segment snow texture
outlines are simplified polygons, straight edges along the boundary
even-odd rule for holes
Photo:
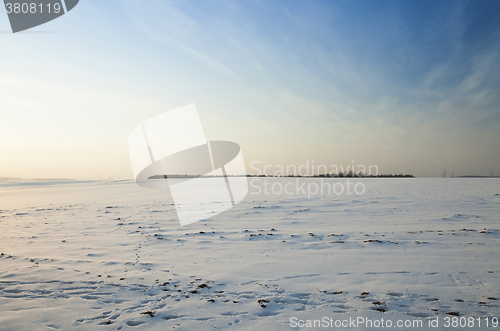
[[[352,318],[423,320],[424,329],[430,319],[458,316],[473,317],[500,317],[499,245],[500,241],[500,179],[376,179],[350,179],[367,185],[364,195],[316,195],[312,196],[255,194],[255,187],[241,203],[229,210],[208,220],[180,227],[169,192],[141,188],[131,181],[109,182],[0,182],[0,330],[225,330],[292,330],[290,319],[314,320],[325,317],[342,320]],[[284,184],[296,179],[267,178],[270,182]]]

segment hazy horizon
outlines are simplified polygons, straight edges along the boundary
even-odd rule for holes
[[[153,116],[184,105],[196,103],[207,139],[232,141],[240,144],[248,173],[252,173],[250,163],[257,161],[264,165],[301,165],[310,160],[326,165],[377,165],[380,174],[411,174],[418,177],[441,177],[444,169],[455,177],[469,175],[481,176],[500,175],[500,110],[499,105],[500,61],[500,3],[496,1],[415,2],[325,1],[276,1],[195,2],[114,0],[110,1],[85,0],[63,17],[23,33],[1,33],[0,93],[0,156],[0,176],[17,178],[132,179],[127,140],[132,129]],[[5,11],[0,12],[0,32],[10,31],[9,20]]]

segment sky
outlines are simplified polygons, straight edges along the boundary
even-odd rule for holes
[[[148,119],[171,109],[196,103],[207,140],[227,140],[239,143],[249,173],[253,172],[249,165],[302,165],[313,161],[317,165],[377,165],[380,173],[403,173],[418,176],[440,177],[444,169],[455,176],[500,174],[500,2],[489,1],[253,1],[80,0],[78,6],[58,19],[24,32],[12,34],[6,11],[0,8],[0,177],[30,178],[129,179],[133,178],[128,149],[128,135],[138,125]]]

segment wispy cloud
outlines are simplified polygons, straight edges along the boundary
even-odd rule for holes
[[[209,69],[217,74],[223,75],[229,78],[237,78],[236,74],[229,66],[218,60],[212,55],[213,51],[213,47],[217,47],[218,43],[214,41],[214,36],[210,34],[211,26],[203,26],[194,18],[170,2],[155,1],[149,2],[125,1],[123,4],[123,10],[133,21],[137,28],[154,41],[176,49],[194,58],[199,61]],[[214,42],[211,46],[209,42]]]
[[[30,67],[30,73],[22,75],[23,61],[16,65],[17,74],[4,64],[0,83],[6,92],[0,103],[12,112],[44,106],[40,116],[62,112],[69,99],[82,101],[72,107],[91,114],[98,127],[103,118],[116,127],[129,128],[135,121],[174,107],[193,102],[197,103],[210,136],[239,141],[253,158],[266,157],[272,162],[301,162],[306,158],[324,158],[325,162],[340,163],[363,158],[370,164],[378,163],[385,172],[405,171],[424,176],[433,167],[438,175],[447,161],[456,165],[455,173],[490,170],[500,173],[500,156],[492,152],[500,140],[500,68],[497,64],[500,60],[500,4],[495,1],[412,2],[370,1],[204,1],[190,2],[167,0],[105,2],[91,0],[80,8],[96,21],[89,31],[70,41],[75,50],[73,54],[62,41],[50,40],[50,47],[38,44],[1,50],[11,63],[16,58],[24,59],[27,48],[47,66]],[[56,61],[52,51],[58,48],[67,53]],[[21,41],[10,40],[7,45],[21,45]],[[102,125],[102,136],[110,135]],[[27,98],[20,97],[30,88]],[[85,131],[83,124],[75,132]],[[115,3],[122,11],[116,11]]]

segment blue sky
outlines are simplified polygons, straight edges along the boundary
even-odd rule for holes
[[[195,1],[188,2],[120,0],[112,1],[83,0],[68,15],[23,33],[11,34],[6,12],[0,12],[0,140],[0,177],[132,178],[127,145],[127,134],[141,122],[164,111],[196,102],[208,139],[236,141],[241,145],[246,162],[259,161],[263,164],[303,164],[309,159],[318,164],[376,164],[383,173],[410,173],[420,176],[439,176],[444,168],[456,175],[500,175],[500,90],[500,23],[500,3],[496,1]]]

